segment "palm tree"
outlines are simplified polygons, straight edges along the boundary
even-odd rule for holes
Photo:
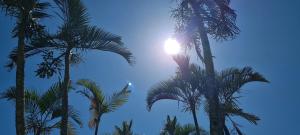
[[[242,135],[242,133],[238,127],[237,123],[233,121],[232,116],[237,116],[241,117],[245,119],[251,123],[256,125],[258,120],[261,120],[256,116],[252,114],[244,112],[238,105],[238,100],[240,96],[239,95],[242,91],[241,87],[248,83],[253,82],[270,82],[262,76],[262,75],[257,72],[254,72],[252,68],[248,67],[245,67],[241,69],[235,68],[230,68],[222,71],[216,76],[218,85],[219,93],[221,115],[223,130],[223,132],[227,135],[229,135],[229,131],[225,123],[226,119],[229,119],[237,133],[240,135]]]
[[[48,16],[44,11],[49,5],[48,3],[44,2],[39,2],[39,0],[0,0],[0,7],[7,13],[5,14],[16,18],[16,25],[12,32],[14,38],[18,38],[17,54],[16,61],[16,88],[17,92],[16,103],[16,116],[15,114],[16,120],[15,122],[16,126],[16,135],[24,135],[25,133],[24,107],[24,71],[25,65],[24,50],[26,42],[26,39],[30,38],[35,32],[42,28],[37,22],[37,20]]]
[[[190,124],[180,125],[181,124],[177,123],[177,119],[175,115],[173,119],[174,120],[170,119],[170,117],[168,114],[166,122],[163,129],[162,130],[160,134],[161,135],[191,135],[196,134],[196,129],[194,125]],[[199,127],[201,135],[208,135],[208,133],[204,130]]]
[[[28,57],[34,54],[42,53],[44,61],[40,64],[38,69],[36,72],[39,77],[50,77],[64,69],[64,81],[63,98],[62,102],[63,112],[61,132],[62,135],[67,135],[68,111],[68,98],[67,89],[69,85],[70,81],[70,64],[75,63],[79,63],[82,61],[80,53],[87,51],[95,50],[112,52],[120,55],[125,58],[128,63],[133,64],[132,53],[128,49],[124,47],[120,36],[115,35],[105,31],[102,29],[95,26],[89,26],[89,19],[86,8],[80,0],[54,0],[59,9],[61,13],[57,13],[59,17],[62,21],[62,25],[58,29],[57,33],[51,34],[45,31],[33,40],[31,46],[26,46],[25,51]],[[17,54],[13,51],[10,57],[13,58]],[[59,56],[55,56],[56,53]]]
[[[61,122],[59,119],[61,116],[61,98],[62,100],[61,93],[61,89],[62,83],[55,83],[44,93],[43,94],[39,94],[36,90],[32,90],[26,89],[25,92],[25,104],[26,132],[28,133],[32,133],[35,135],[39,135],[50,134],[53,130],[54,129],[59,129],[60,127]],[[4,98],[8,100],[13,100],[15,103],[15,101],[17,97],[16,93],[16,89],[15,87],[11,87],[6,91],[2,93],[1,94],[0,98]],[[78,112],[71,106],[69,106],[69,111],[68,109],[69,118],[77,124],[81,126],[82,126],[82,123],[79,116]],[[69,132],[70,130],[70,135],[75,133],[75,125],[70,121],[69,120],[68,127]]]
[[[124,121],[123,120],[122,127],[115,126],[115,130],[116,130],[114,134],[115,135],[133,135],[132,128],[131,130],[132,126],[133,123],[131,119],[130,122]]]
[[[213,56],[211,52],[208,34],[217,39],[226,40],[235,37],[239,32],[239,30],[235,23],[236,19],[236,15],[234,10],[229,7],[230,0],[179,0],[179,6],[174,11],[172,16],[176,18],[179,28],[177,29],[181,32],[184,31],[184,37],[190,37],[192,38],[185,39],[188,43],[192,43],[195,47],[195,49],[199,57],[203,61],[208,77],[209,85],[209,93],[206,94],[206,97],[210,103],[209,106],[210,130],[211,135],[220,135],[222,131],[222,125],[220,122],[220,116],[218,96],[218,92],[215,83],[215,71],[213,61]],[[201,53],[200,44],[202,45],[203,55]]]
[[[204,89],[201,89],[205,86],[201,86],[198,84],[206,84],[200,82],[205,81],[203,78],[199,78],[198,76],[204,76],[204,71],[202,75],[194,74],[195,69],[196,70],[200,70],[194,65],[189,63],[189,58],[186,56],[177,56],[173,59],[178,63],[179,67],[176,73],[176,76],[166,81],[161,82],[157,85],[151,88],[148,93],[147,98],[147,105],[149,112],[151,109],[152,105],[156,102],[160,100],[166,99],[175,100],[179,102],[182,102],[185,106],[183,110],[185,111],[189,111],[192,113],[194,121],[196,128],[197,135],[201,134],[200,133],[199,125],[197,119],[196,111],[200,103],[201,99],[201,97],[203,94]]]
[[[94,82],[86,79],[82,79],[77,81],[77,84],[85,88],[84,89],[77,92],[81,94],[90,100],[91,104],[90,106],[90,110],[92,114],[91,118],[89,122],[89,127],[91,128],[95,128],[95,135],[97,135],[100,122],[102,115],[114,111],[125,103],[128,99],[128,97],[131,91],[129,90],[128,89],[128,83],[121,91],[114,93],[111,97],[107,98],[102,92],[102,89]]]
[[[178,125],[176,116],[175,115],[173,119],[172,120],[168,114],[167,119],[165,123],[164,127],[161,132],[161,135],[175,135],[176,125]]]

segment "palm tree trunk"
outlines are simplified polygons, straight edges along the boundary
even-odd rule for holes
[[[197,5],[199,4],[195,0],[191,0],[189,4],[190,4],[193,10],[193,11],[196,15],[195,21],[198,26],[198,31],[200,35],[202,45],[203,49],[203,53],[205,68],[209,78],[208,79],[208,92],[206,95],[207,100],[208,98],[209,106],[209,110],[210,128],[210,135],[222,135],[222,128],[220,122],[220,118],[218,106],[219,106],[219,102],[217,90],[215,86],[215,77],[214,66],[210,45],[208,38],[207,33],[205,30],[204,24],[198,8]]]
[[[24,74],[25,62],[24,52],[25,42],[25,29],[23,24],[22,23],[26,19],[22,18],[20,24],[17,24],[21,26],[20,30],[19,28],[18,37],[18,51],[16,67],[16,91],[17,89],[16,96],[16,119],[16,134],[19,135],[25,135],[25,124],[24,113],[25,109],[24,98]]]
[[[97,121],[95,129],[95,134],[93,135],[97,135],[98,133],[98,131],[100,120],[101,115],[99,115],[97,119]]]
[[[60,134],[63,135],[67,135],[68,133],[67,127],[68,121],[68,92],[70,77],[70,53],[71,49],[68,48],[66,51],[65,58],[65,67],[63,87],[62,104],[62,117],[61,132]]]
[[[200,131],[197,119],[195,108],[193,110],[192,108],[192,113],[194,121],[194,122],[196,129],[196,134],[199,135],[200,135]]]

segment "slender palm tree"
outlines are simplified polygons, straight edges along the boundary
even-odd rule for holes
[[[83,87],[85,89],[77,92],[89,99],[91,103],[90,108],[90,110],[92,114],[91,118],[89,122],[89,127],[91,128],[95,128],[95,135],[97,135],[100,122],[102,115],[114,111],[127,102],[129,95],[131,91],[129,90],[128,89],[128,84],[120,91],[115,93],[111,96],[107,98],[102,92],[102,89],[94,82],[90,80],[85,79],[77,80],[77,84]]]
[[[31,133],[35,135],[40,135],[49,134],[55,129],[59,129],[61,122],[60,118],[62,113],[61,112],[61,100],[62,98],[61,93],[62,93],[61,89],[62,83],[54,83],[44,94],[39,94],[36,90],[32,90],[26,89],[25,92],[25,109],[26,127],[26,133]],[[73,120],[68,122],[68,130],[70,131],[70,135],[75,133],[75,125],[72,123],[74,122],[80,126],[82,126],[82,123],[80,119],[79,114],[72,106],[69,106],[69,111],[68,109],[69,118]],[[0,98],[4,98],[8,100],[12,100],[15,102],[17,97],[16,92],[16,87],[11,87],[6,91],[1,94]]]
[[[169,115],[168,115],[164,126],[161,132],[161,135],[175,135],[176,125],[178,125],[176,116],[175,115],[173,119],[171,119]]]
[[[133,135],[132,129],[132,125],[133,123],[131,119],[129,122],[125,121],[122,122],[122,127],[115,126],[115,130],[116,130],[114,134],[115,135]]]
[[[64,78],[63,101],[63,114],[61,128],[61,135],[67,135],[68,107],[68,98],[67,89],[69,85],[70,81],[70,64],[75,63],[79,63],[82,61],[81,56],[81,52],[95,50],[112,52],[120,55],[125,58],[128,63],[133,64],[132,53],[128,49],[124,47],[120,36],[115,35],[105,31],[98,27],[89,25],[89,19],[86,8],[80,0],[54,0],[60,11],[57,13],[59,17],[62,21],[62,25],[58,29],[57,33],[51,34],[45,31],[37,37],[31,41],[33,45],[25,47],[26,56],[28,57],[37,54],[42,53],[44,61],[40,64],[36,72],[38,76],[43,77],[50,77],[56,73],[60,73],[63,68],[64,72]],[[11,58],[16,57],[16,53],[14,50],[11,54]]]
[[[16,61],[16,88],[17,92],[16,103],[16,116],[15,114],[16,134],[19,135],[24,135],[25,133],[24,107],[24,80],[25,72],[24,74],[25,64],[24,50],[26,42],[26,39],[30,38],[35,32],[42,28],[37,22],[37,20],[48,16],[44,11],[49,5],[49,4],[45,2],[41,2],[38,0],[0,0],[0,6],[6,13],[6,15],[16,18],[16,25],[12,32],[14,38],[18,38],[17,54]]]
[[[196,111],[199,106],[204,89],[201,89],[205,87],[198,84],[206,84],[204,83],[200,83],[205,79],[197,77],[200,75],[194,73],[195,70],[200,70],[196,65],[192,64],[189,63],[189,58],[186,56],[175,56],[177,57],[173,57],[179,66],[179,67],[176,73],[176,76],[166,81],[161,82],[157,85],[151,88],[147,96],[147,102],[148,110],[151,110],[152,105],[156,102],[160,100],[166,99],[175,100],[184,103],[184,111],[189,111],[192,113],[197,134],[198,135],[200,134],[200,131],[196,113]],[[204,73],[199,76],[204,76]]]
[[[211,135],[220,135],[222,131],[222,125],[220,122],[220,116],[218,96],[218,92],[215,83],[215,71],[213,61],[213,56],[211,52],[208,34],[217,39],[225,40],[234,38],[239,32],[239,30],[235,23],[236,19],[236,15],[234,10],[229,6],[231,0],[179,0],[179,6],[174,10],[173,15],[177,20],[178,26],[179,26],[178,30],[184,33],[184,36],[180,35],[182,37],[191,37],[184,40],[195,45],[195,49],[199,57],[203,62],[205,66],[206,71],[208,75],[209,85],[209,93],[206,94],[209,104],[210,131]],[[201,53],[200,43],[202,45],[203,55]]]

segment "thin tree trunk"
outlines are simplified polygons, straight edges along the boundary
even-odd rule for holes
[[[64,84],[62,91],[63,89],[62,102],[62,120],[61,129],[60,131],[61,135],[67,135],[68,133],[68,129],[67,131],[68,125],[67,127],[68,121],[68,91],[70,79],[70,53],[71,49],[68,48],[66,51],[65,58],[65,65],[64,80],[63,84]]]
[[[208,99],[209,105],[209,109],[210,129],[210,135],[222,135],[222,128],[220,122],[219,107],[219,102],[217,90],[215,86],[215,77],[214,66],[209,40],[207,34],[205,30],[204,24],[201,15],[200,17],[200,12],[197,6],[198,4],[195,0],[190,0],[190,4],[193,10],[196,15],[195,21],[198,26],[198,31],[200,35],[201,42],[203,49],[203,53],[205,69],[208,76],[208,93],[206,93],[206,98]]]
[[[22,26],[21,27],[19,30],[18,35],[18,51],[16,69],[16,97],[16,121],[16,134],[19,135],[25,135],[25,124],[24,113],[25,109],[24,96],[24,77],[25,59],[24,55],[25,41],[25,29],[22,23],[23,23],[25,19],[23,17],[20,21],[18,25]]]
[[[101,118],[100,114],[97,119],[97,121],[95,129],[95,134],[93,135],[97,135],[98,134],[98,130],[100,121],[100,116]]]
[[[198,123],[195,109],[192,109],[192,113],[194,121],[194,122],[196,129],[196,134],[199,135],[200,135],[200,131]]]

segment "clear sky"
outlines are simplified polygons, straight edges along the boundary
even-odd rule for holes
[[[72,82],[82,78],[92,79],[102,86],[107,95],[121,88],[128,82],[133,82],[132,93],[128,102],[115,112],[103,115],[100,125],[100,133],[112,132],[115,125],[120,125],[123,120],[134,119],[133,132],[141,134],[154,135],[159,133],[167,114],[176,115],[181,123],[193,123],[191,114],[182,112],[175,101],[162,101],[155,104],[151,112],[146,111],[146,93],[152,85],[173,75],[176,65],[163,49],[163,42],[173,34],[173,21],[170,17],[171,0],[94,0],[92,1],[84,1],[88,9],[91,19],[91,24],[101,27],[108,31],[122,36],[126,45],[133,53],[136,59],[136,64],[130,67],[123,58],[117,55],[105,52],[92,52],[84,55],[85,62],[72,67],[71,74]],[[241,34],[234,40],[223,42],[215,42],[211,40],[212,49],[217,70],[232,67],[252,66],[257,71],[263,74],[272,83],[268,84],[253,83],[243,87],[245,91],[240,102],[244,110],[258,115],[262,119],[257,127],[239,119],[245,133],[251,135],[292,135],[299,132],[300,124],[300,97],[300,89],[299,85],[300,67],[300,33],[299,29],[300,19],[300,0],[249,0],[245,1],[237,0],[232,0],[232,6],[238,13],[237,23],[241,30]],[[16,46],[16,39],[11,39],[11,32],[14,21],[0,13],[0,39],[1,43],[0,56],[0,92],[14,84],[15,72],[9,72],[2,66],[6,64],[9,51]],[[14,103],[0,100],[0,134],[7,135],[15,135],[14,120]],[[44,90],[54,82],[56,78],[49,79],[40,79],[34,76],[34,71],[39,58],[28,59],[26,66],[26,87]],[[89,101],[73,92],[70,96],[70,103],[78,109],[84,122],[84,127],[79,130],[79,134],[90,134],[94,132],[87,127],[87,122],[89,118]],[[208,130],[208,121],[205,113],[201,112],[199,116],[200,124]],[[53,19],[49,29],[52,30],[53,24],[58,25],[57,19]]]

